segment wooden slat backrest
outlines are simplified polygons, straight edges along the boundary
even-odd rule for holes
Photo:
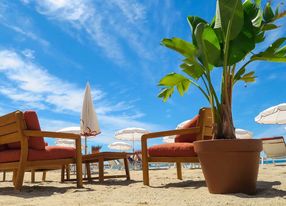
[[[20,142],[22,139],[23,134],[21,130],[26,129],[26,125],[24,121],[23,114],[21,111],[16,111],[0,117],[0,144],[3,144],[15,142]]]
[[[213,123],[212,112],[210,108],[201,108],[199,112],[199,121],[200,133],[197,139],[198,140],[203,140],[212,139],[213,133]]]

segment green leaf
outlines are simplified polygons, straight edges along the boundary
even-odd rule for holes
[[[207,24],[207,22],[203,19],[197,16],[189,16],[187,19],[190,26],[192,30],[192,40],[194,45],[197,46],[197,44],[196,39],[194,34],[195,30],[195,29],[199,23],[203,23]]]
[[[255,13],[255,10],[256,12],[255,5],[251,3],[247,6],[245,2],[244,5],[244,13],[245,11],[244,18],[244,24],[241,31],[237,37],[229,42],[229,46],[228,65],[232,65],[239,62],[240,61],[246,57],[255,47],[255,38],[257,37],[256,30],[257,28],[254,27],[252,21],[251,16],[249,16],[246,10],[249,9],[250,14],[253,8]]]
[[[186,79],[188,79],[182,75],[175,73],[171,73],[169,74],[168,74],[159,81],[159,86],[168,86],[170,87],[175,86],[180,82]]]
[[[244,83],[248,83],[255,82],[256,78],[256,76],[254,76],[255,72],[253,71],[251,72],[250,72],[246,74],[243,75],[240,79],[240,80],[246,82]]]
[[[215,32],[211,27],[204,24],[205,23],[201,23],[197,25],[195,32],[195,36],[198,44],[199,52],[199,58],[202,62],[203,65],[207,68],[208,68],[208,64],[215,65],[220,65],[222,60],[221,59],[221,53],[220,44]]]
[[[194,45],[184,40],[174,37],[176,38],[168,39],[163,39],[161,42],[161,44],[165,46],[178,52],[184,56],[187,57],[195,56],[196,52],[196,49]]]
[[[272,21],[274,17],[275,16],[273,11],[269,2],[267,2],[266,6],[265,6],[263,14],[263,19],[264,17],[265,22],[267,22],[267,23]]]
[[[253,20],[252,18],[252,23],[254,27],[260,27],[263,19],[262,13],[259,9],[258,12],[255,18]]]
[[[261,0],[255,0],[255,3],[258,8],[259,8],[261,4]]]
[[[204,68],[198,63],[186,64],[188,63],[184,63],[179,66],[183,69],[183,73],[184,72],[194,79],[197,80],[204,74]]]
[[[222,28],[222,31],[224,35],[224,37],[226,37],[227,29],[228,29],[228,25],[231,25],[229,39],[231,40],[235,38],[240,32],[243,26],[244,20],[244,15],[241,0],[217,0],[216,17],[215,29],[216,28]]]
[[[281,47],[280,47],[286,40],[285,36],[284,38],[280,38],[278,39],[264,51],[254,55],[250,58],[253,60],[262,60],[276,62],[286,62],[286,51],[285,46]]]
[[[253,71],[250,72],[245,74],[246,70],[245,66],[244,68],[243,66],[235,75],[234,79],[234,83],[232,84],[234,84],[238,81],[244,81],[246,83],[255,82],[256,76],[254,76],[255,72]]]
[[[163,101],[165,101],[169,98],[170,98],[174,91],[174,88],[177,87],[177,89],[180,95],[182,96],[188,89],[190,85],[191,81],[187,78],[179,74],[175,73],[170,73],[161,79],[159,83],[159,86],[163,86],[167,87],[165,88],[159,93],[158,97],[163,98]]]
[[[263,32],[258,33],[255,37],[255,43],[259,43],[264,41],[265,39],[265,33]]]
[[[275,29],[279,28],[277,25],[273,24],[264,24],[261,29],[262,31],[266,31]]]
[[[172,95],[174,91],[174,87],[170,87],[172,88],[166,88],[162,89],[160,93],[159,92],[158,97],[163,99],[164,102],[166,102]]]

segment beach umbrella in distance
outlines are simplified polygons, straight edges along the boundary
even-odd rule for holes
[[[241,139],[251,139],[253,137],[253,133],[249,131],[242,129],[236,128],[238,129],[235,129],[236,138]]]
[[[125,142],[114,142],[110,144],[109,143],[108,148],[115,150],[118,150],[123,151],[130,150],[132,148],[131,145]]]
[[[57,132],[71,133],[76,134],[80,134],[81,130],[80,132],[80,127],[73,126],[75,127],[66,127],[59,130]]]
[[[99,134],[100,132],[100,130],[96,113],[94,108],[93,101],[91,93],[91,91],[89,83],[87,83],[84,95],[82,109],[80,123],[80,134],[85,137],[85,154],[87,154],[87,137],[93,137]]]
[[[129,127],[131,128],[127,128],[117,131],[115,134],[115,138],[120,140],[131,141],[133,142],[133,153],[134,151],[134,141],[141,141],[141,136],[145,134],[150,132],[149,131],[145,129],[141,128]]]
[[[260,114],[255,117],[255,122],[262,124],[286,124],[286,103],[284,103],[274,106],[271,107],[259,113]]]
[[[175,135],[171,136],[167,136],[163,137],[163,142],[168,143],[174,143],[175,141]]]

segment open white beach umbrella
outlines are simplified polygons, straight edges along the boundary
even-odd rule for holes
[[[123,151],[130,150],[132,148],[130,144],[123,142],[114,142],[110,144],[109,143],[108,148],[115,150],[118,150]]]
[[[96,113],[94,108],[93,101],[91,93],[91,91],[89,83],[87,83],[84,95],[82,109],[80,123],[80,134],[85,137],[85,153],[87,153],[87,137],[94,136],[95,136],[100,133],[100,130]]]
[[[255,117],[255,121],[258,123],[263,124],[286,124],[286,103],[284,103],[274,106],[271,107],[259,113],[259,115]]]
[[[163,137],[163,142],[168,143],[174,143],[175,141],[175,139],[176,135],[173,135],[169,136]],[[190,121],[192,120],[186,120],[182,122],[177,125],[176,129],[179,129],[184,128],[182,127]]]
[[[251,139],[253,137],[253,133],[249,131],[242,129],[236,128],[238,129],[235,129],[236,138],[241,139]]]
[[[140,141],[143,134],[149,133],[149,131],[145,129],[141,128],[129,127],[131,128],[127,128],[117,131],[115,134],[115,138],[118,139],[122,140],[131,141],[133,142],[133,153],[134,151],[134,141]]]

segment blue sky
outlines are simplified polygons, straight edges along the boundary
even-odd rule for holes
[[[167,73],[180,70],[178,66],[182,57],[160,45],[161,38],[176,36],[191,41],[190,29],[186,20],[187,15],[198,15],[210,21],[215,11],[215,1],[203,0],[111,0],[107,1],[97,0],[21,0],[17,1],[1,0],[0,7],[0,114],[4,114],[17,109],[24,110],[32,109],[38,112],[42,128],[46,130],[56,130],[69,126],[78,126],[83,94],[87,80],[91,85],[95,105],[102,132],[95,140],[90,141],[90,144],[102,144],[106,150],[106,145],[114,141],[114,132],[125,127],[142,127],[152,131],[172,129],[180,122],[193,117],[202,106],[209,106],[201,94],[193,87],[183,98],[176,94],[166,104],[157,98],[158,89],[157,82]],[[286,73],[286,64],[259,62],[250,65],[249,69],[255,70],[258,78],[256,83],[245,86],[241,84],[236,87],[234,92],[233,113],[236,127],[252,131],[255,137],[261,137],[277,135],[285,135],[286,131],[283,126],[271,125],[259,125],[254,122],[254,117],[262,110],[285,101],[286,93],[285,87]],[[286,36],[285,25],[268,35],[264,44],[259,45],[257,51],[266,47],[274,40],[279,37]],[[286,24],[286,18],[277,24],[281,25]],[[273,1],[274,6],[279,1]]]

